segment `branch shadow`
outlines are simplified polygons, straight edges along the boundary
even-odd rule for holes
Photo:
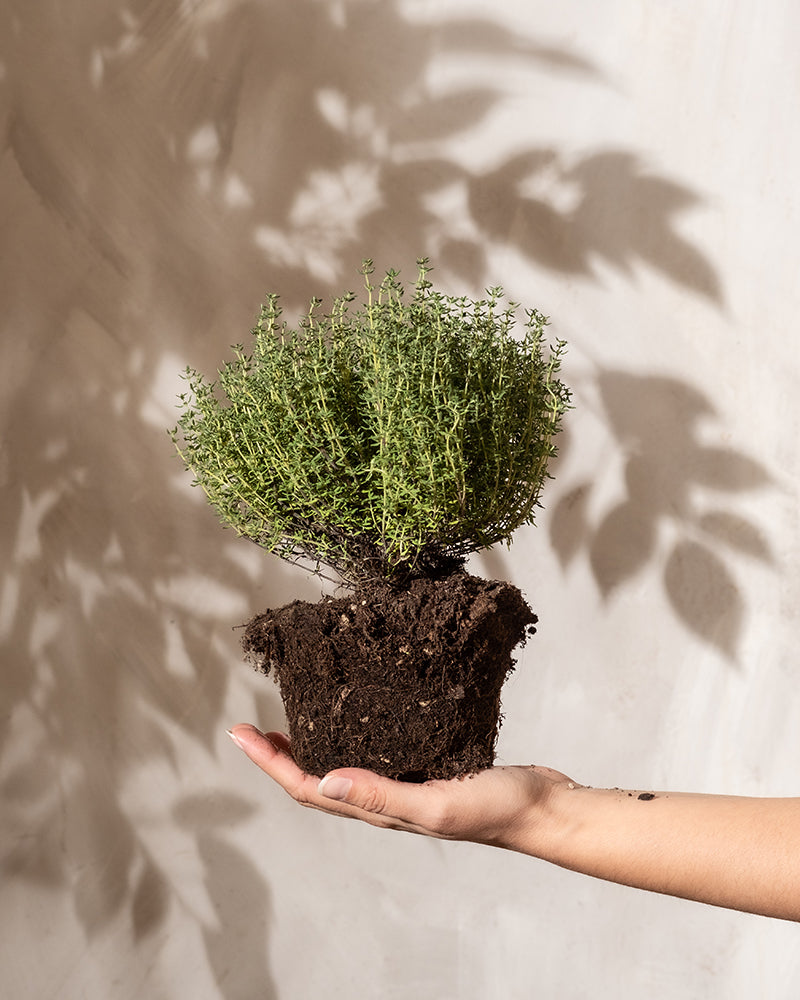
[[[546,147],[524,152],[491,171],[467,178],[468,202],[479,230],[493,240],[505,239],[536,264],[558,272],[596,280],[598,262],[621,272],[627,279],[634,276],[636,265],[648,265],[675,283],[721,306],[723,299],[719,277],[709,260],[680,233],[679,218],[683,213],[701,204],[701,199],[683,185],[652,173],[637,155],[627,150],[605,150],[567,161],[556,149]]]
[[[0,263],[4,310],[0,523],[3,713],[12,723],[0,735],[0,780],[10,838],[2,860],[6,878],[23,879],[71,895],[77,921],[90,941],[114,920],[125,918],[134,944],[165,929],[179,893],[168,859],[155,854],[125,790],[150,767],[167,765],[157,822],[177,825],[190,836],[223,929],[201,928],[220,995],[239,996],[225,970],[233,952],[265,990],[273,989],[260,938],[243,957],[223,922],[233,918],[225,885],[247,886],[247,903],[269,933],[270,886],[197,801],[186,799],[181,747],[212,763],[239,652],[231,627],[252,614],[254,598],[281,604],[305,585],[271,558],[256,559],[221,530],[198,496],[191,495],[165,435],[184,364],[212,371],[226,348],[251,324],[265,284],[295,304],[332,293],[367,253],[395,265],[432,252],[440,265],[474,285],[482,282],[492,242],[512,243],[535,265],[590,277],[597,259],[628,273],[641,261],[716,303],[722,294],[710,262],[678,234],[677,215],[699,201],[686,187],[647,171],[635,153],[621,149],[568,160],[551,145],[532,143],[490,171],[468,169],[448,149],[452,139],[480,128],[502,97],[500,85],[464,85],[445,95],[432,95],[423,80],[438,54],[488,61],[518,60],[544,74],[569,74],[596,86],[603,80],[596,68],[577,54],[510,33],[489,20],[410,21],[399,2],[319,4],[308,0],[185,5],[177,0],[90,0],[75,7],[44,0],[0,11],[3,116],[0,185],[6,251]],[[258,696],[261,724],[279,725],[280,709],[273,693]],[[706,521],[708,539],[732,533],[737,527],[723,510]],[[611,581],[611,541],[594,544],[600,578]],[[455,192],[462,208],[456,225],[441,211],[441,192]],[[676,556],[673,591],[698,557],[687,548]],[[561,531],[592,545],[591,529],[574,521]],[[652,522],[661,509],[638,499]]]
[[[594,482],[586,478],[571,486],[554,505],[550,521],[550,540],[564,568],[582,551],[587,551],[591,571],[603,597],[610,598],[658,558],[662,563],[662,586],[674,613],[695,634],[734,662],[745,613],[744,601],[728,562],[716,551],[720,547],[768,565],[774,561],[771,547],[757,525],[730,509],[729,502],[739,495],[769,487],[771,479],[761,463],[735,449],[703,444],[703,425],[716,414],[708,397],[680,380],[606,369],[599,371],[597,383],[609,427],[624,457],[622,495],[596,517],[592,516]]]
[[[217,985],[222,996],[252,996],[257,983],[257,995],[264,1000],[273,1000],[278,994],[266,958],[271,916],[268,893],[264,892],[262,875],[250,859],[233,845],[225,835],[233,822],[240,822],[251,817],[255,811],[248,801],[221,790],[215,794],[188,796],[174,804],[173,814],[178,825],[191,833],[196,840],[215,920],[202,928],[206,952]]]

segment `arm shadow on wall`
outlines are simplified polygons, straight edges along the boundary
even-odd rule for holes
[[[679,214],[699,200],[687,187],[647,170],[634,150],[616,150],[569,158],[521,123],[525,149],[487,171],[463,165],[451,144],[482,126],[504,97],[502,68],[512,62],[531,71],[541,88],[557,88],[564,76],[598,87],[603,75],[578,54],[512,33],[487,18],[429,24],[404,18],[399,3],[230,2],[187,7],[176,0],[131,4],[92,0],[71,10],[46,0],[0,14],[6,101],[0,183],[8,209],[1,280],[6,302],[3,475],[3,683],[2,786],[12,847],[4,854],[4,874],[71,895],[77,917],[89,939],[116,919],[126,922],[137,948],[149,947],[170,921],[190,919],[172,872],[172,855],[153,846],[152,825],[169,831],[174,850],[195,851],[212,908],[220,912],[230,878],[246,884],[250,909],[267,914],[270,888],[213,818],[214,801],[226,802],[231,828],[251,816],[251,806],[222,788],[186,802],[186,755],[213,765],[232,681],[239,653],[231,627],[265,604],[318,594],[319,588],[224,533],[198,495],[191,495],[163,430],[174,421],[172,374],[187,364],[210,372],[252,321],[263,290],[279,289],[291,306],[337,291],[365,255],[401,267],[427,252],[443,270],[480,291],[491,246],[512,244],[536,266],[589,278],[596,259],[628,272],[643,262],[692,292],[721,304],[720,283],[710,263],[680,235]],[[634,567],[614,564],[619,521],[632,517],[642,538],[625,556],[640,565],[653,555],[647,532],[666,511],[664,498],[633,484],[626,506],[597,528],[581,522],[583,483],[558,514],[553,541],[567,563],[577,545],[588,546],[600,585],[610,592]],[[612,428],[671,393],[692,395],[681,382],[670,390],[644,375],[631,388],[609,373],[603,377]],[[705,533],[705,549],[687,542],[673,560],[671,592],[701,561],[714,579],[713,545],[737,526],[721,513],[693,526]],[[488,70],[493,83],[461,83],[444,95],[429,92],[425,75],[440,55]],[[232,934],[202,925],[207,957],[222,997],[238,995],[222,973],[231,961],[246,965]],[[156,771],[161,800],[141,814],[129,789]],[[281,727],[276,694],[266,688],[253,698],[261,725]],[[645,435],[630,476],[659,469],[658,443]],[[700,468],[757,475],[744,457],[704,461],[694,445]],[[248,971],[274,996],[264,958],[254,954]],[[691,428],[680,419],[674,433],[691,439]]]

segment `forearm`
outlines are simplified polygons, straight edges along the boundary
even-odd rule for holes
[[[553,787],[544,812],[523,827],[507,846],[579,872],[623,884],[717,905],[800,921],[800,799],[763,799],[671,793],[644,793],[587,788],[562,784]]]
[[[566,775],[548,768],[527,766],[493,767],[463,780],[435,781],[419,785],[397,782],[361,769],[338,769],[321,780],[301,771],[291,757],[288,739],[280,733],[262,734],[250,725],[235,726],[230,735],[250,758],[301,804],[386,827],[453,840],[469,840],[518,851],[594,877],[639,888],[775,917],[800,921],[800,798],[768,799],[596,789],[576,785]]]

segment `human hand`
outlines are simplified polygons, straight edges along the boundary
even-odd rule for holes
[[[564,774],[545,767],[532,766],[498,766],[461,779],[429,781],[423,784],[402,783],[359,768],[342,768],[331,772],[322,779],[303,772],[292,759],[288,737],[279,733],[262,734],[251,725],[236,725],[229,734],[245,754],[300,804],[336,815],[359,819],[374,826],[406,831],[442,839],[472,841],[531,853],[531,844],[537,840],[537,826],[545,813],[554,790],[562,786],[576,787]]]
[[[302,771],[294,762],[287,737],[278,733],[262,734],[250,725],[236,725],[230,733],[237,745],[300,804],[336,815],[359,819],[374,826],[401,830],[443,839],[472,841],[518,851],[585,874],[638,888],[800,922],[800,798],[753,798],[700,794],[593,788],[576,784],[560,772],[537,766],[494,767],[461,779],[431,781],[418,785],[398,782],[359,768],[339,768],[320,779]]]

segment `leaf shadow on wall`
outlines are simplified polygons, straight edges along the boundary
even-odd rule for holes
[[[603,596],[609,599],[657,558],[662,564],[662,584],[675,614],[694,634],[734,661],[746,610],[732,570],[718,549],[747,556],[766,565],[774,561],[770,546],[758,526],[729,508],[737,496],[768,487],[771,480],[761,463],[732,448],[706,445],[702,440],[703,424],[716,416],[712,404],[703,393],[674,378],[641,375],[602,369],[596,379],[609,427],[624,457],[622,495],[596,518],[591,515],[593,482],[587,478],[568,488],[554,506],[550,520],[550,540],[563,566],[568,566],[582,549],[587,552],[592,573]]]
[[[199,496],[190,498],[163,429],[174,420],[172,375],[187,364],[210,372],[253,320],[264,285],[294,304],[338,290],[366,253],[401,267],[427,252],[460,279],[482,285],[491,243],[512,241],[533,264],[589,277],[596,259],[628,271],[643,261],[681,285],[717,301],[720,287],[711,266],[678,235],[677,216],[697,199],[687,188],[645,172],[635,152],[620,150],[566,161],[551,144],[536,144],[486,172],[468,168],[449,150],[452,140],[481,126],[503,96],[501,67],[507,59],[535,68],[549,87],[564,73],[598,86],[599,72],[579,56],[511,33],[483,18],[428,25],[403,19],[400,3],[324,5],[307,0],[186,5],[175,0],[90,0],[75,7],[45,0],[0,11],[4,110],[0,172],[7,252],[0,263],[4,310],[2,421],[3,712],[12,722],[0,735],[8,844],[3,873],[69,896],[88,939],[120,920],[146,965],[171,921],[191,918],[173,872],[173,851],[195,851],[213,907],[224,891],[227,870],[247,883],[250,908],[267,914],[271,890],[263,873],[185,802],[186,784],[217,763],[217,745],[238,652],[231,626],[262,605],[319,592],[271,558],[256,559],[220,527]],[[496,82],[433,96],[423,82],[433,59],[442,53],[494,66]],[[262,958],[225,955],[233,940],[203,926],[207,957],[221,995],[233,998],[223,967],[237,959],[263,980],[261,996],[275,995]],[[260,724],[280,728],[281,710],[271,688],[256,696]],[[608,223],[609,197],[646,224]],[[456,215],[441,212],[442,191],[461,200]],[[153,826],[170,836],[170,851],[152,846]],[[230,826],[246,821],[245,811],[233,809]],[[155,801],[131,788],[157,788]]]
[[[535,264],[569,275],[593,279],[598,261],[630,278],[638,265],[649,266],[677,284],[717,304],[722,304],[722,291],[718,275],[706,257],[679,232],[679,216],[701,204],[701,199],[681,184],[651,172],[637,155],[628,150],[603,150],[570,160],[552,148],[539,148],[513,157],[496,169],[466,178],[469,210],[482,237],[511,245]]]
[[[278,995],[267,962],[267,944],[271,918],[268,893],[264,889],[262,876],[251,860],[231,843],[227,835],[233,818],[240,822],[251,818],[255,811],[250,803],[238,796],[220,789],[217,793],[187,796],[175,803],[173,814],[178,825],[191,833],[197,844],[214,913],[214,920],[203,925],[202,933],[210,965],[222,995],[247,996],[252,994],[254,984],[259,984],[258,996]]]

